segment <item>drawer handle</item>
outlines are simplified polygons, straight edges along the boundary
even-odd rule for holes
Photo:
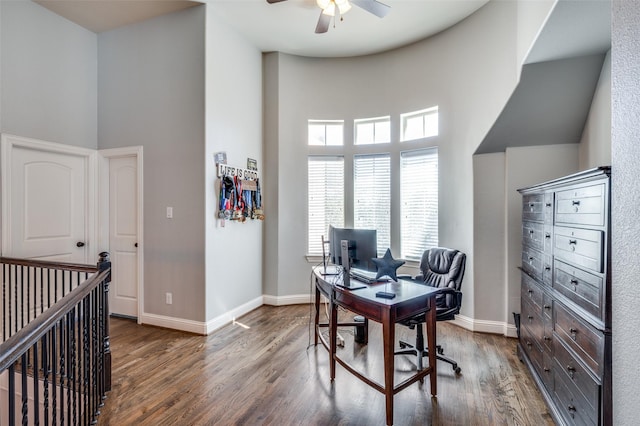
[[[530,349],[532,347],[532,343],[528,341],[527,340],[526,344]]]
[[[544,367],[543,370],[548,373],[548,372],[552,371],[547,367]]]
[[[549,266],[545,266],[545,270],[548,271],[552,270],[551,269],[551,267]]]
[[[551,309],[551,305],[546,304],[542,307],[544,307],[544,309],[549,310]]]
[[[569,329],[572,338],[575,342],[576,339],[576,336],[578,332],[578,330],[574,328],[570,328],[570,331]]]
[[[532,235],[534,234],[534,230],[529,230],[529,234]]]
[[[529,295],[532,295],[534,293],[533,290],[529,289],[528,292]]]
[[[545,236],[546,239],[550,239],[551,238],[551,234],[550,233],[546,233]]]
[[[577,240],[569,240],[569,244],[572,245],[577,245]]]
[[[533,207],[536,205],[534,203],[530,203],[529,206],[529,207],[533,209]]]
[[[574,418],[576,410],[576,407],[572,405],[568,405],[570,406],[567,406],[568,411],[572,418]]]
[[[533,261],[534,259],[534,257],[529,257],[528,259],[529,261]]]
[[[572,203],[573,206],[579,206],[580,204],[580,200],[573,200]]]
[[[573,379],[575,374],[576,370],[575,368],[571,366],[567,366],[567,371],[568,371],[571,378]]]
[[[543,340],[548,341],[552,340],[551,339],[551,338],[545,335],[544,337],[543,335]]]
[[[552,205],[552,204],[548,202],[544,205],[547,207],[551,207]]]
[[[532,315],[528,315],[528,319],[531,321],[534,317]]]

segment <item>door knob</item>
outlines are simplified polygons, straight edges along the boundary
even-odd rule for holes
[[[137,248],[138,247],[138,243],[137,242],[133,245]]]
[[[81,247],[85,246],[85,243],[83,242],[77,242],[76,245],[77,247]]]

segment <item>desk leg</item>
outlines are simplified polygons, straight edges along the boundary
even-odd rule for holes
[[[316,282],[315,295],[315,307],[314,330],[314,345],[317,346],[318,344],[319,321],[320,301],[321,297],[320,292],[317,286],[318,285]]]
[[[430,309],[424,314],[426,315],[425,322],[427,334],[427,344],[429,356],[429,366],[431,370],[430,374],[431,396],[434,397],[437,395],[437,379],[436,336],[436,315],[435,298],[432,298],[430,304]]]
[[[338,310],[337,306],[333,301],[333,295],[330,301],[330,322],[329,326],[330,332],[329,339],[330,337],[330,377],[332,382],[335,378],[336,353],[337,347],[337,336],[338,314]]]
[[[386,411],[386,425],[393,425],[393,408],[394,388],[394,358],[395,336],[395,323],[391,320],[389,311],[384,311],[382,319],[383,333],[384,365],[385,387]]]

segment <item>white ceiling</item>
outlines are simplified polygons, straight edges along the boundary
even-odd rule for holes
[[[206,2],[221,19],[264,52],[277,51],[304,56],[323,57],[356,56],[380,52],[415,42],[435,34],[459,22],[484,5],[489,0],[381,0],[392,8],[386,17],[379,18],[355,6],[343,16],[345,20],[332,22],[328,32],[324,34],[315,34],[314,30],[321,11],[313,0],[289,0],[269,5],[266,0],[207,0],[203,2],[179,0],[33,0],[45,7],[94,32],[98,33]]]

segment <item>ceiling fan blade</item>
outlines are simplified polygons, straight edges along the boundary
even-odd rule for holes
[[[330,24],[331,18],[332,17],[321,12],[320,15],[315,31],[318,34],[327,32]]]
[[[286,1],[284,0],[267,0],[268,3],[271,4],[283,1]]]
[[[376,0],[351,0],[351,3],[381,18],[386,16],[390,10],[390,6],[387,5]]]

